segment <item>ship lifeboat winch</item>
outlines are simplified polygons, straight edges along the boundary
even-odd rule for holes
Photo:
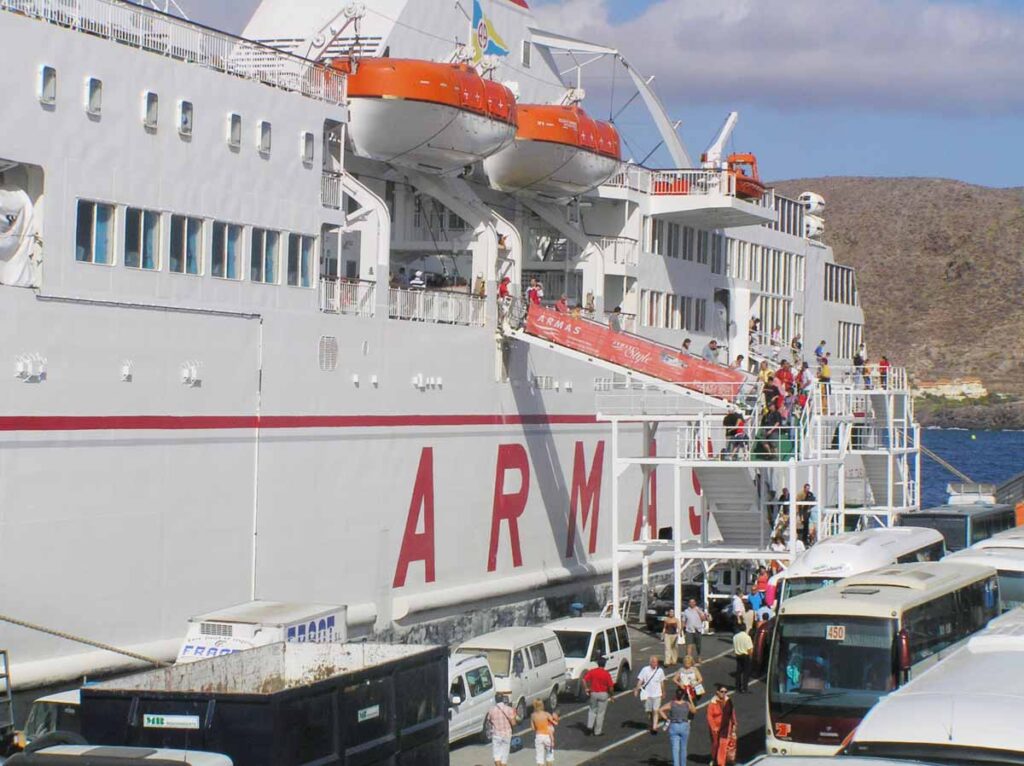
[[[411,59],[368,58],[332,61],[334,68],[347,72],[350,119],[348,131],[353,152],[358,156],[437,173],[449,173],[482,160],[513,141],[516,127],[516,104],[512,91],[500,83],[484,79],[470,65],[440,63]]]
[[[758,200],[765,194],[765,187],[759,177],[756,156],[749,153],[738,153],[727,155],[727,171],[734,179],[736,197],[743,199]]]
[[[518,109],[518,127],[514,142],[484,160],[484,167],[492,187],[507,192],[521,192],[556,198],[578,196],[600,185],[617,172],[622,161],[619,135],[613,125],[593,119],[577,106],[519,104]]]

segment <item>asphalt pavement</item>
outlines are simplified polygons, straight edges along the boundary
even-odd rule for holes
[[[609,706],[603,736],[589,737],[586,732],[587,704],[562,700],[558,710],[561,722],[556,731],[555,766],[574,766],[581,763],[596,764],[640,763],[649,766],[671,766],[671,754],[667,732],[649,735],[649,727],[641,703],[630,691],[617,694]],[[734,690],[735,684],[731,634],[717,633],[703,637],[703,663],[699,666],[707,692],[698,704],[699,710],[692,723],[688,746],[688,764],[707,766],[710,761],[710,737],[704,709],[712,696],[715,683],[724,683]],[[764,751],[765,687],[760,679],[753,679],[747,694],[732,694],[736,710],[739,733],[737,761],[743,763]],[[489,743],[466,741],[452,746],[450,760],[452,766],[493,766]],[[659,638],[630,628],[633,653],[633,678],[653,653],[662,656],[663,648]],[[534,763],[534,740],[528,725],[518,725],[515,732],[523,737],[524,749],[510,757],[508,766],[529,766]],[[666,671],[670,676],[678,666],[669,666]]]

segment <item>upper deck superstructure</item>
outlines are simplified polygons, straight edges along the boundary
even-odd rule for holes
[[[450,175],[358,155],[352,148],[345,72],[306,58],[298,43],[331,27],[327,4],[305,4],[322,15],[286,12],[290,4],[265,3],[246,33],[289,50],[284,53],[116,0],[83,0],[71,11],[51,3],[0,0],[0,45],[9,55],[0,80],[6,99],[0,130],[0,188],[31,201],[14,212],[31,278],[0,283],[0,340],[11,374],[0,379],[0,491],[7,611],[32,621],[161,656],[174,655],[188,616],[253,599],[347,604],[352,631],[415,634],[424,619],[451,616],[455,638],[471,604],[526,597],[547,586],[608,574],[612,556],[606,540],[609,448],[593,399],[619,373],[501,336],[495,297],[500,276],[543,282],[549,299],[565,292],[599,321],[620,304],[631,329],[667,342],[721,340],[732,356],[748,350],[747,320],[772,290],[731,274],[730,237],[754,241],[724,226],[789,227],[746,259],[789,279],[791,303],[778,304],[796,329],[800,307],[825,300],[825,285],[814,276],[833,260],[829,249],[809,244],[777,199],[741,200],[723,172],[699,168],[652,171],[629,165],[577,201],[496,190],[479,164]],[[507,47],[486,47],[477,70],[519,85],[519,100],[554,106],[573,94],[556,75],[551,36],[535,38],[529,8],[511,0],[480,0],[480,12]],[[456,47],[443,30],[468,27],[466,18],[442,3],[376,3],[362,20],[360,41],[381,37],[373,53],[449,62]],[[0,634],[22,683],[93,673],[120,662],[112,656],[2,625]],[[617,521],[624,540],[657,523],[650,482],[669,498],[673,483],[629,472],[619,486],[645,506]],[[839,324],[828,310],[812,323],[805,309],[805,331],[838,344]],[[637,426],[623,438],[639,450],[644,436]],[[423,271],[427,289],[409,289],[414,272]]]

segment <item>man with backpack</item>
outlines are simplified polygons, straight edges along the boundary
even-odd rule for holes
[[[518,721],[515,710],[509,706],[507,695],[499,694],[496,698],[495,704],[487,713],[486,724],[492,746],[492,756],[496,766],[507,766],[509,757],[514,726]]]

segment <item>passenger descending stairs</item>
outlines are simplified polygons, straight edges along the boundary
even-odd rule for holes
[[[727,469],[720,466],[698,467],[694,469],[701,486],[702,493],[721,534],[723,547],[732,548],[766,550],[770,542],[770,534],[766,514],[761,511],[752,468],[737,466]]]

